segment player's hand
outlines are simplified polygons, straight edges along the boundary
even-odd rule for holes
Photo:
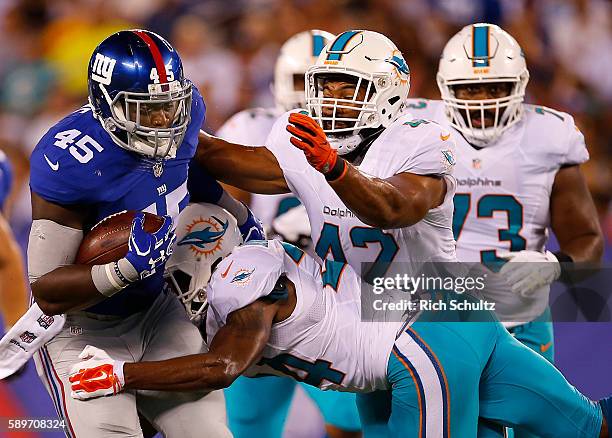
[[[78,356],[82,361],[72,366],[70,372],[69,379],[71,386],[71,396],[76,399],[83,400],[117,394],[123,389],[125,382],[123,372],[124,361],[117,361],[110,357],[104,350],[89,345],[88,344]]]
[[[522,250],[524,251],[502,253],[498,256],[508,261],[506,262],[499,272],[511,286],[513,292],[524,297],[531,297],[539,289],[546,285],[548,285],[558,279],[561,273],[561,266],[556,256],[548,250],[544,253],[538,251]]]
[[[248,216],[246,220],[243,224],[238,226],[240,232],[242,236],[244,242],[252,240],[266,240],[266,236],[262,222],[256,217],[254,215],[250,209],[245,205],[248,212]]]
[[[132,275],[123,271],[121,262],[117,265],[129,282],[131,282],[139,279],[143,279],[155,273],[157,268],[162,267],[173,252],[173,246],[176,236],[172,228],[172,220],[170,216],[164,216],[164,221],[159,230],[153,233],[148,233],[143,229],[144,221],[144,213],[138,212],[133,219],[128,246],[128,252],[125,258],[133,268],[136,274],[136,278]]]
[[[291,143],[303,151],[308,161],[315,169],[324,174],[329,173],[334,167],[338,159],[337,151],[330,145],[322,128],[312,118],[307,115],[299,113],[292,113],[289,117],[289,124],[286,128],[294,137],[289,138]]]

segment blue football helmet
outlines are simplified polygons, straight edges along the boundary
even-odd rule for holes
[[[91,57],[88,68],[89,101],[94,110],[95,115],[116,144],[123,148],[155,159],[174,158],[186,132],[190,120],[192,85],[184,76],[181,59],[172,46],[164,39],[155,33],[144,30],[124,30],[116,33],[108,37],[97,46]]]

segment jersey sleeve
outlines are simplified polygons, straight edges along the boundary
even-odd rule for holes
[[[589,154],[585,142],[584,136],[580,130],[575,126],[573,118],[570,115],[569,126],[568,141],[566,153],[562,165],[570,165],[581,164],[589,160]]]
[[[284,271],[284,251],[281,244],[273,241],[256,241],[251,244],[247,244],[234,250],[231,255],[224,259],[217,267],[207,288],[207,296],[210,307],[208,318],[214,318],[214,325],[220,327],[226,324],[228,315],[235,311],[247,306],[258,299],[272,294],[277,281]]]
[[[312,182],[317,180],[323,176],[308,163],[303,151],[294,146],[290,141],[291,134],[286,129],[288,122],[289,115],[298,110],[292,110],[278,118],[266,140],[265,145],[274,155],[282,171],[289,188],[299,199],[305,196],[304,186],[310,187]]]
[[[289,123],[288,120],[290,114],[297,111],[291,111],[279,117],[273,126],[265,142],[266,147],[274,154],[283,171],[296,172],[302,172],[306,168],[311,168],[306,159],[303,152],[292,144],[290,141],[291,134],[285,129]]]
[[[89,203],[97,191],[94,175],[90,178],[84,178],[77,167],[60,149],[48,147],[53,139],[46,134],[34,150],[30,158],[30,187],[32,191],[44,199],[53,203],[71,205],[69,204]]]
[[[385,178],[404,172],[420,175],[443,175],[452,173],[455,163],[455,144],[450,132],[436,123],[421,119],[400,122],[389,128],[378,144],[369,151],[359,169],[378,177]]]
[[[245,116],[244,112],[239,112],[231,117],[216,131],[215,135],[220,138],[229,142],[248,145],[248,141],[247,129],[241,128],[244,127],[244,121]]]

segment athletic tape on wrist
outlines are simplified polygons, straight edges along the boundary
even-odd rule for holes
[[[96,265],[92,266],[91,271],[92,280],[98,292],[107,297],[111,297],[116,293],[128,286],[129,282],[124,281],[125,277],[121,278],[116,274],[115,269],[117,262],[112,262],[104,265]]]

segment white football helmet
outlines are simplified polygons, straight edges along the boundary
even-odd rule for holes
[[[525,90],[529,77],[523,52],[514,38],[498,26],[485,23],[478,23],[465,27],[448,41],[444,49],[440,60],[437,81],[446,109],[446,114],[452,126],[463,134],[470,143],[482,147],[492,143],[499,138],[502,133],[519,121],[522,115]],[[499,83],[508,82],[512,84],[511,92],[507,97],[475,100],[457,99],[454,92],[454,86],[462,84],[479,83]],[[469,112],[480,111],[481,127],[474,127]],[[494,112],[494,126],[485,127],[485,112]]]
[[[364,30],[350,30],[339,35],[323,49],[316,62],[306,73],[306,104],[311,115],[322,126],[329,137],[330,144],[337,149],[340,156],[355,150],[362,140],[359,133],[363,128],[387,127],[398,117],[405,104],[410,85],[410,75],[409,68],[402,54],[392,41],[380,33]],[[353,97],[349,99],[323,98],[323,77],[332,74],[350,75],[358,81]],[[338,108],[357,110],[358,114],[356,118],[342,117],[336,114]],[[362,85],[366,90],[364,100],[357,100],[358,93]],[[337,122],[349,123],[349,127],[337,127]],[[324,108],[331,109],[331,115],[324,115]]]
[[[334,37],[331,33],[319,30],[308,30],[297,34],[293,36],[282,45],[280,52],[275,64],[273,90],[275,100],[277,107],[283,111],[288,111],[292,109],[306,107],[304,89],[296,90],[294,85],[296,76],[304,77],[306,70],[314,64],[318,56],[322,50]]]
[[[241,235],[237,227],[236,218],[218,205],[203,203],[199,204],[194,203],[187,206],[180,214],[176,230],[177,242],[172,255],[166,264],[166,273],[167,281],[186,309],[190,319],[196,323],[200,323],[207,306],[206,293],[205,289],[211,276],[213,264],[229,254],[234,248],[242,243]]]

